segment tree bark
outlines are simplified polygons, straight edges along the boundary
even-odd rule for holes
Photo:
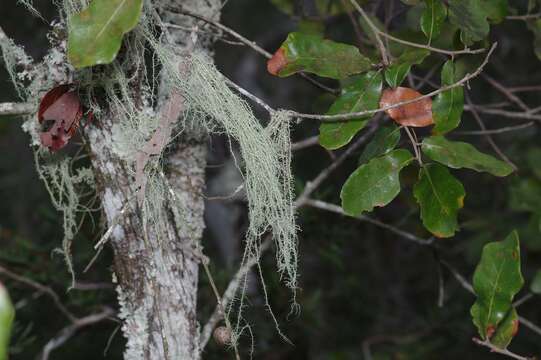
[[[185,136],[166,159],[168,167],[167,177],[176,195],[186,207],[182,212],[185,216],[182,224],[175,224],[174,216],[168,216],[167,230],[160,234],[150,232],[145,240],[142,222],[136,204],[133,174],[113,150],[112,128],[115,118],[111,115],[100,119],[98,126],[94,126],[87,132],[92,154],[92,163],[94,167],[104,210],[109,226],[116,223],[110,241],[114,250],[114,280],[118,282],[117,288],[120,307],[120,316],[124,322],[122,329],[127,341],[125,359],[165,360],[200,359],[199,338],[199,327],[196,317],[196,306],[199,258],[188,249],[201,240],[204,224],[203,218],[204,204],[202,195],[205,185],[206,139],[195,136]],[[216,0],[184,0],[181,6],[204,16],[216,18],[219,14],[220,1]],[[165,14],[166,20],[185,26],[194,26],[193,20]],[[173,36],[180,47],[185,46],[190,32],[177,32]],[[208,41],[198,41],[199,45],[208,46]],[[119,215],[126,205],[128,210]],[[165,98],[169,94],[160,94]],[[171,209],[163,209],[169,213]]]

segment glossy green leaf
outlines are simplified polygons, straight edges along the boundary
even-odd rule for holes
[[[400,170],[409,164],[414,159],[410,152],[404,149],[399,149],[391,152],[384,156],[373,159],[369,163],[362,165],[352,173],[345,183],[341,191],[342,207],[347,214],[354,215],[358,215],[366,211],[372,211],[374,207],[381,207],[386,205],[394,199],[400,192],[400,185],[399,176]]]
[[[74,67],[81,68],[98,64],[106,64],[112,62],[120,49],[123,35],[133,29],[139,21],[143,0],[93,0],[86,9],[70,17],[68,23],[68,58]]]
[[[530,290],[532,293],[540,295],[541,293],[541,268],[539,271],[538,269],[530,285]]]
[[[438,164],[428,164],[420,169],[420,175],[419,180],[414,187],[414,195],[420,206],[421,212],[421,218],[426,229],[436,236],[441,238],[453,236],[458,229],[457,216],[458,212],[463,206],[465,191],[463,186],[460,181],[453,177],[449,171],[445,166]]]
[[[409,72],[411,68],[414,64],[419,64],[431,53],[427,50],[423,49],[416,49],[414,50],[406,51],[389,66],[385,71],[385,78],[390,87],[395,88],[399,86],[403,81]]]
[[[323,39],[319,36],[294,32],[289,34],[286,40],[281,46],[285,59],[283,66],[279,70],[277,75],[281,77],[285,77],[301,71],[309,72],[324,77],[337,79],[341,79],[351,75],[361,73],[371,69],[371,61],[366,57],[360,54],[359,50],[354,46]]]
[[[516,310],[513,306],[508,312],[503,320],[502,320],[493,336],[491,337],[490,342],[498,348],[503,349],[507,348],[511,341],[518,331],[519,321],[518,315]]]
[[[482,6],[487,15],[489,20],[494,23],[499,23],[504,20],[507,15],[508,15],[508,11],[509,7],[508,0],[481,0]]]
[[[381,127],[375,134],[372,140],[367,144],[362,153],[359,159],[359,164],[365,163],[374,158],[380,156],[384,155],[391,151],[395,148],[398,143],[400,139],[400,128],[394,124],[389,125],[391,126]]]
[[[456,128],[460,123],[464,107],[464,93],[463,88],[459,86],[443,92],[436,96],[432,104],[432,111],[435,124],[433,132],[437,134],[443,134]],[[441,85],[444,86],[453,84],[460,79],[453,62],[449,60],[443,66],[441,74]]]
[[[460,28],[461,32],[461,41],[466,45],[470,45],[475,42],[483,39],[489,34],[489,25],[487,19],[486,9],[484,9],[481,0],[448,0],[448,10],[450,22]]]
[[[353,112],[366,110],[377,109],[382,87],[382,78],[380,72],[369,72],[360,76],[355,82],[344,88],[342,94],[333,104],[327,113],[328,115]],[[371,115],[362,118],[338,122],[327,122],[320,125],[320,131],[319,140],[321,145],[328,149],[337,149],[349,143],[356,133],[364,127]]]
[[[441,31],[442,26],[447,16],[447,9],[442,0],[425,0],[426,7],[422,13],[420,23],[421,29],[428,39],[430,44],[434,39],[438,38]]]
[[[0,282],[0,360],[8,360],[8,355],[9,343],[11,335],[11,329],[15,313],[14,309],[7,292],[3,285]]]
[[[481,172],[487,172],[500,177],[506,176],[512,173],[513,169],[510,165],[491,156],[480,152],[469,143],[449,141],[444,136],[434,136],[423,139],[422,150],[427,156],[433,160],[441,163],[452,168],[466,168]]]
[[[481,258],[473,277],[473,286],[477,299],[471,309],[472,318],[482,339],[492,339],[497,333],[498,327],[502,324],[505,332],[508,325],[505,321],[508,313],[512,311],[512,301],[514,296],[522,287],[524,282],[520,268],[520,250],[518,233],[514,231],[503,241],[490,243],[484,246]]]

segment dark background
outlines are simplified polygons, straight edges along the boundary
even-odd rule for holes
[[[500,357],[473,344],[471,338],[477,334],[468,311],[475,298],[458,284],[448,270],[441,267],[430,249],[419,246],[372,225],[313,209],[304,209],[299,213],[300,287],[298,300],[302,308],[300,315],[288,317],[291,295],[275,273],[274,256],[267,253],[263,263],[271,304],[283,331],[295,345],[288,344],[279,337],[265,308],[260,288],[257,284],[248,293],[249,306],[245,314],[255,336],[254,359],[363,359],[370,344],[372,359],[494,359]],[[110,274],[111,253],[106,250],[89,273],[80,274],[93,255],[92,245],[102,233],[89,219],[74,240],[74,261],[79,281],[103,286],[96,291],[67,290],[70,280],[62,257],[53,253],[63,239],[61,217],[53,207],[35,170],[28,136],[20,129],[21,119],[0,116],[0,266],[52,287],[74,314],[85,315],[105,305],[117,307]],[[541,265],[541,235],[535,213],[519,211],[510,204],[510,192],[524,179],[538,184],[541,167],[534,152],[539,149],[539,127],[535,125],[523,130],[493,137],[499,146],[519,168],[518,174],[502,179],[466,170],[452,172],[462,181],[467,192],[465,207],[460,214],[461,231],[453,238],[439,241],[440,255],[470,280],[484,243],[503,239],[512,229],[518,229],[521,235],[523,272],[527,287],[534,273]],[[248,48],[217,42],[216,63],[227,76],[267,101],[271,106],[309,112],[325,112],[332,98],[298,77],[279,79],[266,73],[266,60]],[[68,323],[47,296],[17,282],[1,278],[8,288],[17,309],[11,352],[13,360],[35,358],[46,342]],[[507,21],[492,28],[491,38],[500,44],[487,70],[488,74],[507,86],[537,85],[541,83],[541,64],[534,54],[532,35],[522,21]],[[242,251],[240,241],[246,222],[244,203],[231,201],[221,205],[210,205],[207,220],[209,229],[204,240],[205,250],[213,258],[212,269],[222,290],[235,270]],[[273,52],[299,22],[281,12],[266,0],[230,0],[223,11],[222,22]],[[120,331],[111,338],[119,323],[107,321],[83,330],[51,355],[51,359],[121,359],[124,342]],[[47,52],[47,23],[31,15],[15,0],[0,0],[0,27],[36,59]],[[416,175],[413,169],[404,171],[402,194],[388,206],[374,212],[376,218],[426,238],[430,235],[423,230],[411,191]],[[330,161],[330,154],[316,146],[295,154],[294,169],[298,191]],[[220,193],[224,164],[232,163],[221,138],[209,142],[213,151],[209,156],[209,190]],[[358,152],[318,190],[315,197],[338,204],[341,185],[357,165]],[[408,7],[397,1],[379,1],[375,8],[380,18],[391,11],[390,29],[410,29]],[[356,39],[347,14],[325,18],[326,36],[355,45]],[[541,336],[522,326],[510,348],[521,354],[541,355]],[[469,95],[476,104],[497,103],[506,100],[483,80],[477,78],[470,83]],[[203,325],[216,304],[209,285],[202,273],[200,291],[200,319]],[[535,297],[517,309],[519,314],[541,325],[540,299]],[[0,66],[0,102],[18,100],[5,71]],[[293,137],[298,140],[317,134],[317,123],[308,121],[296,126]],[[489,129],[520,124],[521,120],[482,115]],[[34,5],[48,22],[56,18],[56,10],[50,1],[35,0]],[[212,341],[204,354],[205,359],[233,358]],[[483,151],[494,153],[483,137],[453,135],[453,138],[470,141]],[[518,94],[532,109],[540,105],[538,91]],[[461,130],[477,130],[478,126],[470,114],[464,113]],[[441,274],[445,297],[443,308],[437,305]],[[247,335],[240,342],[244,353],[249,349],[250,340]],[[511,1],[522,13],[526,3]],[[227,238],[212,236],[219,232],[230,234]],[[414,71],[422,76],[427,70],[421,68]],[[97,224],[100,219],[99,211],[93,215]],[[111,343],[105,356],[104,350],[110,337]],[[217,218],[220,211],[227,213],[227,217]],[[439,83],[437,72],[432,81]]]

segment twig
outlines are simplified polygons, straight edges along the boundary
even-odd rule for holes
[[[0,116],[17,115],[25,115],[33,113],[35,110],[33,105],[29,103],[17,103],[8,102],[4,103],[0,103]]]
[[[496,129],[490,129],[474,131],[457,131],[453,132],[453,134],[458,135],[487,135],[500,134],[508,132],[516,131],[531,127],[536,123],[534,122],[529,122],[524,124],[513,126],[504,127]]]
[[[200,339],[200,348],[204,350],[212,334],[212,332],[216,326],[224,317],[223,309],[225,309],[233,298],[244,277],[253,266],[259,261],[259,257],[252,257],[245,262],[238,270],[229,283],[220,300],[221,306],[218,304],[212,314],[207,321],[201,332]],[[268,235],[263,241],[259,250],[259,256],[261,256],[270,246],[272,242],[272,236]]]
[[[489,143],[493,149],[500,157],[503,160],[511,166],[515,171],[519,168],[508,158],[498,146],[495,142],[490,134],[485,134],[484,136]],[[486,131],[487,130],[485,125],[481,118],[475,109],[475,107],[471,107],[471,112],[473,116],[479,125],[482,131]],[[472,105],[471,100],[466,92],[465,97],[467,104]]]
[[[433,243],[433,238],[428,239],[424,239],[405,231],[393,226],[367,216],[363,215],[353,216],[345,213],[343,209],[339,206],[322,201],[318,200],[308,199],[303,203],[307,206],[313,207],[319,209],[354,218],[358,220],[365,221],[390,231],[402,237],[407,240],[421,245],[428,246]]]
[[[519,97],[515,95],[504,86],[494,79],[485,74],[482,74],[482,77],[491,85],[497,90],[509,99],[509,100],[513,102],[523,110],[527,112],[531,110],[530,109]]]
[[[399,102],[382,108],[349,113],[332,115],[323,115],[300,113],[289,110],[290,116],[294,117],[312,119],[323,121],[332,121],[353,119],[368,115],[374,114],[382,112],[409,104],[417,102],[426,98],[430,98],[441,93],[457,87],[461,86],[470,80],[478,76],[482,71],[488,62],[489,58],[497,47],[497,43],[494,43],[488,52],[484,60],[476,70],[472,74],[467,74],[460,80],[452,84],[440,88],[427,94],[421,96],[410,100]],[[529,118],[541,118],[533,115],[529,115]]]
[[[389,60],[386,48],[382,41],[380,36],[383,32],[380,31],[370,19],[363,9],[359,6],[355,0],[350,0],[351,3],[361,15],[368,25],[374,34],[375,40],[376,40],[376,44],[379,50],[382,60],[382,62],[385,67],[389,65]]]
[[[226,324],[226,326],[230,333],[231,338],[233,334],[233,330],[230,322],[228,316],[225,315],[225,309],[222,300],[215,283],[211,273],[208,265],[208,261],[202,261],[203,266],[210,283],[212,289],[217,301],[217,306],[223,317]],[[236,360],[240,360],[240,356],[237,345],[236,341],[231,341],[231,346],[232,344],[235,354]]]
[[[23,276],[17,274],[12,272],[4,267],[0,266],[0,273],[13,280],[38,290],[42,292],[47,294],[53,301],[58,309],[72,322],[76,321],[77,317],[71,313],[61,301],[59,297],[54,290],[47,286],[41,284],[35,281]]]
[[[540,17],[541,17],[541,12],[536,13],[521,15],[511,15],[504,17],[508,20],[523,20],[523,21],[532,19],[536,19]]]
[[[541,115],[537,115],[532,113],[524,112],[510,111],[494,108],[489,108],[476,105],[465,105],[464,108],[465,111],[471,111],[474,109],[481,113],[496,115],[509,118],[516,119],[521,119],[541,121]]]
[[[320,185],[324,180],[328,178],[330,174],[346,160],[350,155],[370,138],[377,130],[378,126],[371,126],[366,132],[352,143],[349,147],[326,168],[317,175],[312,181],[308,181],[303,191],[297,198],[294,205],[298,208],[304,206],[309,197]]]
[[[319,144],[319,136],[315,135],[317,136],[312,136],[303,140],[296,142],[291,145],[291,149],[293,152],[301,150]]]
[[[63,345],[67,341],[79,330],[83,328],[100,322],[114,315],[115,311],[112,309],[107,307],[101,312],[94,314],[89,315],[79,319],[77,319],[71,324],[62,329],[56,336],[47,342],[41,353],[40,360],[48,360],[50,353],[55,349]]]
[[[484,341],[475,337],[471,339],[475,343],[481,346],[483,346],[489,348],[491,352],[499,353],[500,354],[519,360],[531,360],[535,358],[526,357],[519,355],[516,354],[506,349],[501,349],[497,347],[492,344],[487,340]]]
[[[349,0],[356,9],[363,17],[372,30],[379,35],[387,38],[387,39],[413,47],[421,48],[451,56],[455,56],[461,54],[477,54],[481,53],[485,51],[485,49],[474,49],[476,50],[467,49],[455,51],[436,48],[431,46],[416,43],[400,39],[393,36],[377,28],[363,10],[358,3],[354,0]],[[378,39],[378,37],[375,38]]]
[[[248,39],[232,29],[222,24],[221,23],[184,9],[169,8],[170,11],[183,15],[192,17],[202,21],[211,25],[227,33],[237,39],[241,42],[248,46],[261,55],[268,59],[272,58],[272,54],[261,47],[254,42]],[[298,74],[316,86],[328,92],[336,94],[338,93],[338,90],[329,87],[312,78],[305,73],[301,72]]]

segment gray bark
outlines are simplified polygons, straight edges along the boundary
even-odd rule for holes
[[[121,309],[120,316],[124,322],[122,330],[128,341],[124,359],[167,360],[200,359],[199,338],[199,327],[196,317],[196,306],[199,260],[189,249],[195,243],[200,242],[204,226],[203,216],[204,206],[202,194],[205,184],[206,140],[200,136],[184,136],[167,157],[168,171],[167,176],[176,195],[186,207],[181,213],[187,214],[182,224],[175,224],[174,215],[168,218],[167,230],[162,234],[149,233],[146,240],[134,197],[133,175],[113,150],[112,128],[114,121],[113,115],[100,119],[100,124],[87,131],[92,154],[92,160],[106,217],[109,224],[118,223],[113,230],[110,241],[114,250],[114,275],[118,284],[118,296]],[[218,17],[220,1],[216,0],[190,0],[182,2],[182,6],[205,16]],[[193,26],[192,20],[172,15],[166,16],[168,21],[187,26]],[[177,32],[174,37],[180,47],[187,43],[189,32]],[[129,201],[129,208],[123,215],[117,216]],[[200,39],[198,44],[208,46],[204,39]],[[164,99],[169,94],[160,94]]]

